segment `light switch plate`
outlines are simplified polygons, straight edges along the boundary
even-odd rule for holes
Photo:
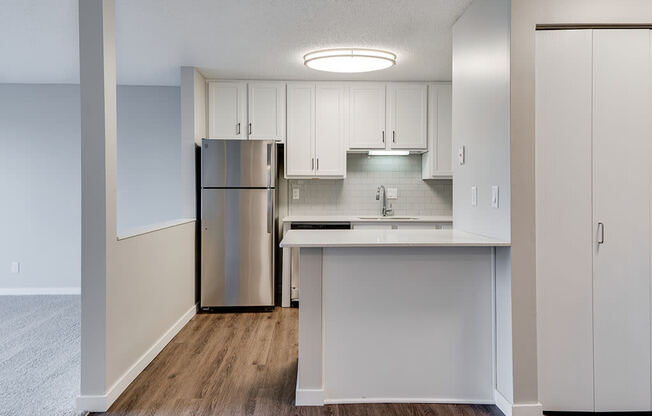
[[[499,206],[499,187],[494,185],[495,186],[492,186],[491,204],[492,208],[498,208]]]
[[[477,207],[477,188],[476,186],[472,186],[471,189],[471,206],[475,207],[476,205]]]
[[[465,146],[460,146],[458,150],[458,157],[459,165],[464,165],[465,163]]]
[[[293,200],[299,200],[300,198],[300,189],[298,188],[293,188],[292,191],[292,196]]]
[[[397,199],[398,195],[398,193],[397,188],[387,188],[387,199]]]
[[[12,274],[16,274],[20,273],[20,263],[16,261],[12,261],[14,262],[11,262],[10,271]]]

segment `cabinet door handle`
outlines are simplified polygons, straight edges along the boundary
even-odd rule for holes
[[[236,135],[240,135],[241,130],[240,127],[241,123],[239,121],[236,125]]]
[[[250,123],[252,122],[248,123],[248,134],[251,135],[252,133],[252,123]]]
[[[314,170],[314,158],[312,158],[311,161],[311,170]]]
[[[385,132],[383,129],[382,134],[382,142],[385,143]]]
[[[317,172],[319,169],[319,160],[317,157],[316,162],[317,160],[316,167]]]
[[[395,131],[392,131],[392,142],[395,143]]]
[[[602,222],[598,222],[598,240],[597,242],[599,245],[604,244],[605,240],[605,228],[603,223]]]

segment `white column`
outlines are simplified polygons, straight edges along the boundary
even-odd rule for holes
[[[181,117],[182,147],[181,151],[182,159],[182,177],[183,197],[182,214],[184,218],[194,218],[196,214],[196,172],[195,168],[196,146],[201,145],[201,139],[206,137],[206,80],[196,68],[183,66],[181,70]]]
[[[100,411],[105,410],[103,397],[106,391],[106,318],[108,262],[111,243],[116,233],[115,220],[116,104],[115,32],[114,25],[114,0],[79,0],[81,123],[82,231],[82,301],[81,324],[81,394],[77,401],[79,410]]]

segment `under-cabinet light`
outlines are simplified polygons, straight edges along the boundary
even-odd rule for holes
[[[405,150],[369,150],[368,155],[373,156],[402,156],[409,155],[409,151]]]

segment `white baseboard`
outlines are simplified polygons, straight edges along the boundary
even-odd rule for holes
[[[479,399],[432,398],[393,398],[371,397],[367,397],[363,398],[356,398],[334,399],[335,398],[324,399],[324,404],[349,404],[372,403],[413,403],[417,404],[421,403],[454,404],[494,404],[493,400]]]
[[[103,395],[81,395],[77,397],[76,406],[78,411],[101,412],[107,411],[111,405],[124,391],[131,383],[149,364],[173,338],[196,314],[197,305],[193,305],[190,309],[183,314],[137,361],[109,388],[108,392]]]
[[[38,287],[32,288],[26,287],[28,288],[0,288],[0,296],[14,296],[37,295],[81,295],[81,287]]]
[[[324,406],[324,389],[296,389],[295,404],[297,406]]]
[[[325,398],[325,392],[321,389],[297,389],[295,401],[296,406],[322,406],[326,404],[350,404],[373,403],[438,403],[471,404],[495,404],[491,399],[465,399],[443,398],[392,398],[376,397],[354,398]]]
[[[494,390],[495,405],[501,410],[505,416],[542,416],[542,407],[541,403],[536,403],[514,404],[503,396],[498,390]]]

